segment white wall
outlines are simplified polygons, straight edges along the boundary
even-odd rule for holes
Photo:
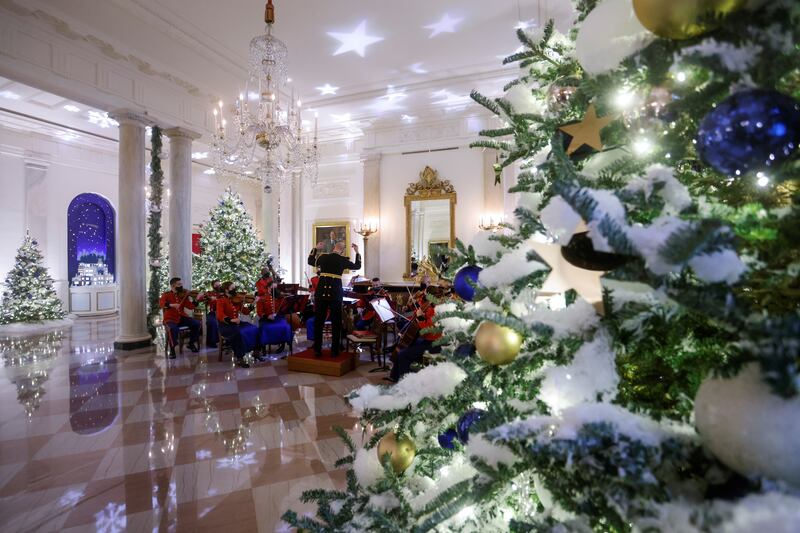
[[[419,180],[419,175],[426,165],[438,171],[440,179],[449,180],[453,185],[457,194],[457,202],[455,212],[456,238],[466,242],[470,241],[478,230],[479,218],[484,209],[483,174],[483,155],[480,150],[463,147],[457,150],[403,155],[399,154],[384,154],[381,159],[380,179],[381,183],[381,278],[388,281],[401,280],[405,270],[406,260],[406,249],[404,194],[409,184]]]
[[[0,148],[0,189],[2,193],[0,197],[0,270],[3,274],[2,282],[5,278],[5,274],[13,267],[16,248],[21,242],[25,232],[24,211],[24,159],[19,155],[11,155],[7,152],[12,148],[4,144]],[[0,135],[6,140],[2,130],[0,130]]]
[[[314,222],[335,221],[349,221],[351,225],[350,242],[363,247],[363,240],[354,231],[354,224],[363,217],[363,164],[358,160],[338,163],[325,163],[320,166],[320,175],[316,188],[304,183],[303,198],[303,213],[302,232],[300,236],[301,247],[299,257],[305,273],[312,276],[312,269],[306,265],[307,254],[315,244],[311,239]],[[301,277],[300,283],[305,283],[305,276]],[[352,251],[348,251],[353,258]]]
[[[13,267],[15,254],[24,237],[26,224],[36,217],[44,229],[44,235],[33,235],[39,240],[46,265],[56,283],[56,288],[66,307],[68,287],[67,242],[67,208],[74,197],[82,193],[90,192],[105,196],[118,211],[118,163],[116,142],[99,140],[86,145],[54,139],[41,134],[6,128],[0,125],[0,217],[0,282],[4,280],[9,270]],[[203,174],[204,167],[193,165],[192,225],[206,222],[210,210],[229,184],[239,191],[248,211],[253,216],[257,231],[261,232],[260,187],[256,184],[218,180],[216,176]],[[25,160],[46,163],[47,169],[44,179],[29,196],[26,210],[25,171]],[[166,244],[168,233],[168,201],[165,195],[162,219],[163,233]],[[162,164],[165,172],[165,188],[169,185],[167,161]],[[125,252],[117,248],[117,254]]]

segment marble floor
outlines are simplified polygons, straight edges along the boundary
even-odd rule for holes
[[[312,507],[298,503],[304,489],[344,487],[344,472],[332,466],[345,448],[331,427],[340,425],[361,440],[356,419],[341,396],[361,384],[380,382],[383,374],[369,374],[374,365],[367,360],[355,371],[339,378],[288,372],[285,359],[241,369],[218,360],[216,349],[193,354],[187,350],[175,360],[166,360],[160,347],[125,353],[113,350],[117,318],[79,320],[70,328],[24,339],[0,339],[3,360],[0,381],[0,532],[54,531],[75,532],[149,531],[289,531],[279,518],[286,509],[311,512]]]

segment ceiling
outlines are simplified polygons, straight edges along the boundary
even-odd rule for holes
[[[541,24],[551,17],[565,21],[571,12],[571,0],[364,0],[274,0],[277,15],[272,34],[285,41],[289,49],[290,75],[299,97],[320,112],[321,128],[334,127],[344,122],[379,119],[385,116],[398,120],[414,120],[418,109],[452,108],[469,105],[468,92],[483,80],[483,90],[495,91],[514,74],[514,67],[503,67],[500,60],[520,46],[513,29],[522,21],[529,25]],[[82,30],[96,35],[199,87],[211,102],[217,98],[233,99],[244,87],[249,39],[264,32],[264,0],[37,0],[38,6],[52,14],[79,23]]]

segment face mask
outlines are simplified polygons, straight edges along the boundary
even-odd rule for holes
[[[268,278],[269,277],[269,273],[267,272],[262,272],[262,276],[260,276],[264,279]]]
[[[184,291],[184,288],[181,286],[177,286],[175,290],[177,291],[175,292],[179,292],[179,293]]]

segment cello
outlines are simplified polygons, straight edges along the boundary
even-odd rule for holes
[[[420,312],[425,313],[431,304],[426,300],[421,304],[416,304],[416,293],[409,300],[409,305],[412,306],[412,315],[401,336],[396,343],[390,358],[395,363],[398,353],[408,348],[415,342],[419,335],[421,330],[418,320],[417,313]],[[423,296],[428,288],[421,290]]]

